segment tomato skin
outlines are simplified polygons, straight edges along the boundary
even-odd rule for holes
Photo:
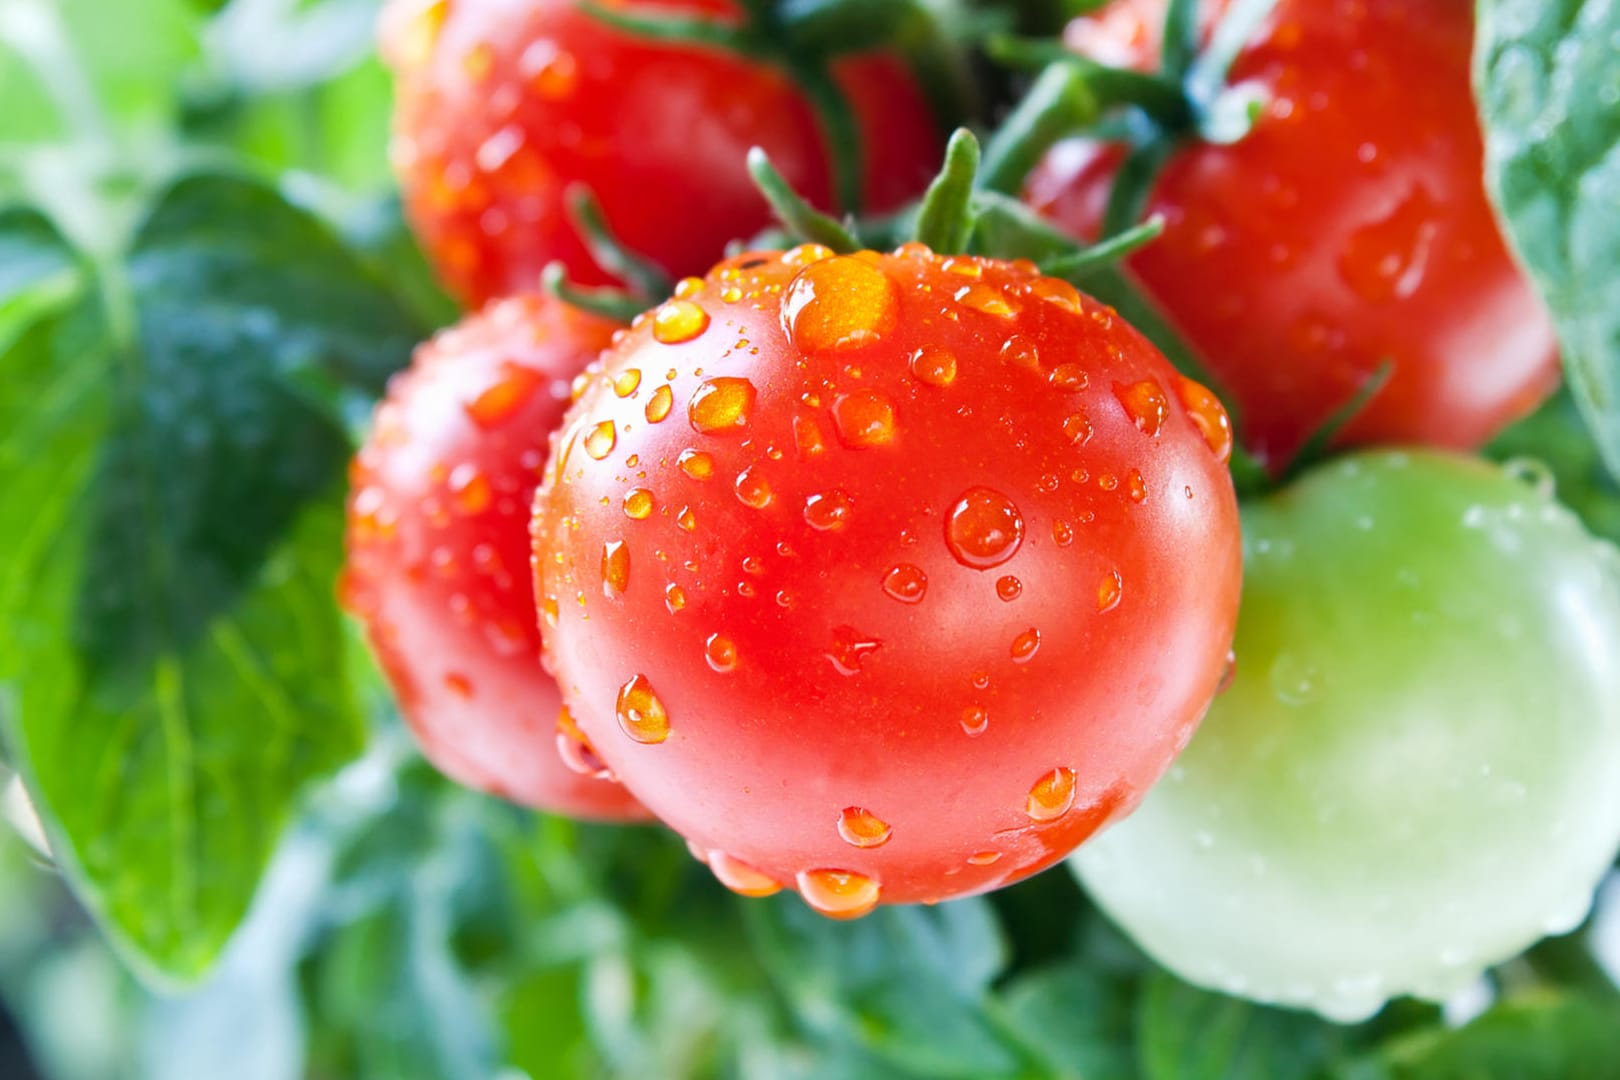
[[[1052,864],[1106,821],[1127,813],[1195,726],[1223,671],[1239,591],[1239,534],[1218,404],[1203,406],[1207,440],[1179,396],[1192,391],[1143,337],[1096,303],[1024,266],[938,256],[912,245],[895,254],[832,258],[817,248],[743,256],[692,282],[605,355],[556,439],[551,466],[536,500],[535,553],[548,655],[579,725],[630,790],[704,854],[721,879],[751,894],[796,887],[823,914],[858,916],[876,902],[934,901],[1002,886]],[[633,492],[650,493],[657,509],[635,518]]]
[[[450,289],[470,303],[533,287],[550,261],[564,261],[574,279],[590,285],[614,280],[593,261],[564,211],[567,186],[581,182],[597,195],[614,235],[676,276],[704,271],[734,238],[751,236],[771,223],[770,212],[746,173],[745,156],[751,146],[761,145],[793,186],[819,207],[834,205],[832,161],[810,102],[785,72],[711,48],[653,42],[607,27],[564,0],[393,0],[384,21],[385,54],[396,72],[395,161],[410,219]],[[874,53],[837,61],[833,76],[849,97],[862,138],[867,210],[892,210],[925,187],[942,151],[940,135],[918,84],[897,59]],[[739,10],[730,0],[646,0],[642,10],[736,18]]]
[[[1620,559],[1544,491],[1500,468],[1444,453],[1361,453],[1307,473],[1295,484],[1244,509],[1245,579],[1233,683],[1215,703],[1192,743],[1131,819],[1081,850],[1074,863],[1095,899],[1156,959],[1190,981],[1347,1020],[1363,1019],[1393,995],[1446,996],[1547,933],[1563,933],[1579,922],[1620,844]]]
[[[1244,443],[1277,470],[1388,360],[1393,378],[1339,434],[1339,446],[1407,443],[1473,449],[1539,403],[1557,383],[1557,345],[1547,312],[1506,248],[1484,191],[1482,142],[1470,84],[1471,5],[1442,0],[1282,0],[1232,69],[1232,81],[1259,89],[1269,101],[1251,133],[1233,145],[1188,144],[1174,154],[1153,188],[1148,208],[1165,216],[1166,234],[1128,260],[1128,269],[1203,357],[1235,411]],[[1028,182],[1027,199],[1078,235],[1094,234],[1120,155],[1117,148],[1079,139],[1058,145]],[[1154,67],[1165,0],[1126,0],[1071,25],[1067,39],[1078,50],[1117,63]]]
[[[530,572],[527,518],[544,459],[547,436],[567,409],[569,380],[608,343],[616,325],[545,298],[525,297],[499,302],[421,346],[409,371],[395,376],[352,470],[343,600],[365,624],[369,641],[427,758],[460,783],[530,805],[583,817],[624,820],[648,816],[621,786],[567,769],[558,751],[559,692],[539,663],[540,640]]]

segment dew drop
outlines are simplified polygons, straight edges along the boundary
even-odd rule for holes
[[[998,288],[980,283],[976,283],[959,288],[953,298],[963,306],[987,315],[1002,318],[1012,318],[1022,310],[1021,305],[1007,296]]]
[[[881,891],[879,883],[870,877],[855,871],[834,869],[815,869],[802,871],[795,876],[800,894],[809,906],[825,916],[840,919],[853,919],[869,913],[877,904]]]
[[[1030,819],[1038,823],[1050,822],[1062,817],[1072,809],[1075,799],[1076,775],[1071,768],[1059,767],[1042,777],[1031,787],[1026,800],[1025,812]]]
[[[840,442],[851,449],[861,449],[887,445],[893,441],[897,432],[893,405],[887,397],[874,390],[864,389],[836,397],[832,407],[834,425]]]
[[[1023,588],[1021,581],[1016,576],[1009,575],[999,578],[996,584],[997,595],[1003,602],[1011,602],[1015,600],[1021,595]]]
[[[1115,570],[1104,577],[1098,587],[1097,600],[1097,610],[1101,613],[1111,611],[1121,602],[1123,582],[1119,571]]]
[[[694,339],[702,334],[710,324],[710,317],[705,309],[688,299],[673,299],[658,307],[653,319],[653,336],[658,342],[666,344],[680,344]]]
[[[861,633],[848,626],[839,626],[832,630],[833,641],[825,655],[839,674],[845,676],[854,676],[861,671],[865,658],[882,647],[882,642]]]
[[[616,433],[613,421],[605,420],[594,425],[584,438],[583,443],[588,455],[595,460],[603,460],[611,454],[616,445]]]
[[[649,423],[658,423],[666,419],[672,409],[673,403],[673,394],[669,385],[664,384],[657,387],[651,395],[644,409],[644,415]]]
[[[974,705],[964,709],[961,716],[961,726],[967,735],[975,737],[981,735],[987,728],[989,717],[988,712],[985,708]]]
[[[1030,294],[1065,311],[1074,314],[1082,314],[1083,308],[1080,294],[1076,288],[1068,282],[1053,278],[1043,277],[1031,283],[1028,288]]]
[[[695,531],[697,524],[695,515],[689,506],[684,506],[677,512],[676,523],[681,529],[689,533]]]
[[[1431,250],[1443,213],[1422,186],[1416,186],[1388,214],[1356,230],[1344,244],[1338,267],[1343,282],[1363,300],[1374,304],[1408,299],[1417,291],[1425,277]]]
[[[792,427],[796,452],[800,460],[808,461],[823,454],[826,449],[826,441],[819,425],[811,416],[797,415],[793,418]]]
[[[613,388],[616,395],[620,398],[627,398],[636,391],[640,384],[642,376],[640,370],[635,368],[629,368],[616,375],[613,380]]]
[[[734,490],[738,499],[746,506],[755,509],[764,509],[773,501],[774,493],[768,481],[757,472],[757,467],[749,467],[738,474],[734,482]]]
[[[716,673],[726,673],[735,669],[738,663],[738,654],[735,644],[729,639],[719,634],[711,634],[705,641],[704,651],[707,664]]]
[[[1088,417],[1082,412],[1076,412],[1067,417],[1063,422],[1062,429],[1065,436],[1072,444],[1078,447],[1086,445],[1094,435],[1093,427]]]
[[[1132,501],[1140,504],[1145,502],[1148,494],[1146,483],[1139,471],[1133,468],[1127,475],[1127,488],[1129,497]]]
[[[491,505],[493,494],[489,480],[471,464],[463,464],[456,467],[449,475],[448,484],[452,497],[452,505],[458,513],[469,516],[481,513]]]
[[[890,825],[864,808],[852,806],[842,810],[837,823],[837,830],[843,840],[853,846],[864,849],[880,847],[890,839],[893,830]]]
[[[1233,434],[1229,416],[1217,397],[1207,388],[1193,380],[1178,376],[1176,384],[1178,398],[1219,463],[1224,464],[1229,460],[1233,449]]]
[[[694,480],[706,480],[713,474],[714,466],[712,457],[707,453],[693,449],[686,449],[677,457],[677,463],[685,475]]]
[[[967,861],[971,866],[982,867],[992,865],[1002,857],[1001,852],[990,850],[974,853],[968,857]]]
[[[528,403],[546,381],[545,377],[535,369],[507,361],[501,365],[501,379],[485,389],[464,407],[471,419],[482,429],[489,430],[497,427],[509,420]]]
[[[740,431],[747,426],[756,398],[756,389],[746,378],[718,377],[703,381],[693,396],[688,407],[689,420],[694,430],[704,434],[723,434]]]
[[[923,347],[913,353],[909,362],[910,372],[920,381],[927,385],[940,388],[948,387],[954,382],[957,372],[957,359],[951,351],[941,347]]]
[[[1048,384],[1059,391],[1074,392],[1086,389],[1089,384],[1089,376],[1078,364],[1066,363],[1057,366],[1048,375]]]
[[[1168,399],[1157,380],[1149,378],[1128,386],[1115,384],[1115,395],[1136,427],[1145,434],[1156,437],[1168,415]]]
[[[821,260],[801,270],[788,287],[781,304],[783,327],[796,349],[808,354],[864,348],[881,340],[895,325],[899,306],[896,286],[880,268],[857,258],[842,256]]]
[[[604,543],[601,561],[601,571],[604,596],[611,600],[621,598],[628,587],[630,572],[630,556],[628,548],[622,541],[608,541]]]
[[[746,863],[722,852],[709,852],[708,863],[711,871],[721,884],[733,892],[746,897],[758,898],[773,895],[781,890],[780,884]]]
[[[803,516],[806,523],[812,528],[820,532],[836,531],[842,529],[849,519],[851,511],[851,503],[847,495],[836,489],[828,492],[813,494],[806,499]]]
[[[668,584],[665,590],[666,609],[673,615],[683,609],[686,605],[686,597],[684,591],[680,586],[673,584]]]
[[[622,686],[617,697],[616,712],[619,726],[632,740],[645,744],[659,744],[667,739],[669,732],[668,716],[664,707],[644,675],[637,674]]]
[[[613,778],[611,770],[599,756],[578,727],[569,709],[565,705],[559,712],[556,728],[556,746],[558,754],[565,766],[575,773],[596,779],[609,780]]]
[[[1034,658],[1039,649],[1041,641],[1039,629],[1031,628],[1017,635],[1010,646],[1010,656],[1014,663],[1022,664],[1027,663]]]
[[[652,492],[645,488],[635,488],[627,492],[623,500],[623,511],[625,515],[633,520],[644,520],[650,516],[655,507],[655,498]]]
[[[1024,536],[1024,522],[1016,506],[1005,495],[990,488],[975,487],[963,494],[947,515],[945,526],[946,547],[958,562],[971,568],[986,569],[1003,564],[1015,555]]]
[[[1039,371],[1040,367],[1039,351],[1033,342],[1021,335],[1014,334],[1005,341],[999,355],[1002,363],[1032,371]]]
[[[913,604],[921,602],[926,592],[927,580],[925,573],[918,567],[912,564],[902,563],[893,567],[885,576],[882,583],[883,591],[894,599],[904,603]]]

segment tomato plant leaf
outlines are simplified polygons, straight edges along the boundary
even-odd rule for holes
[[[1138,1063],[1144,1080],[1215,1080],[1243,1076],[1266,1077],[1270,1080],[1308,1080],[1335,1056],[1341,1037],[1335,1028],[1314,1016],[1255,1005],[1242,1000],[1198,989],[1160,971],[1148,980],[1138,1002]]]
[[[1620,213],[1620,74],[1613,57],[1620,34],[1620,5],[1603,0],[1482,0],[1476,44],[1475,76],[1486,138],[1486,181],[1510,238],[1557,322],[1567,379],[1611,471],[1620,475],[1620,259]]]
[[[31,208],[12,207],[0,210],[0,313],[4,313],[13,302],[36,293],[51,291],[71,292],[74,286],[81,283],[81,265],[77,255],[48,218]]]
[[[242,917],[277,838],[306,786],[359,752],[365,735],[344,668],[345,633],[332,596],[341,553],[341,478],[350,450],[341,404],[348,387],[375,389],[406,356],[417,331],[391,293],[376,284],[320,222],[259,185],[222,177],[191,177],[161,195],[127,256],[72,307],[35,322],[0,357],[0,530],[7,540],[0,576],[0,672],[7,740],[74,890],[138,969],[158,979],[189,980],[203,974]]]

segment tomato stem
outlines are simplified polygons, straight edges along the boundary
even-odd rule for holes
[[[613,234],[606,221],[600,205],[593,192],[583,184],[574,184],[565,192],[565,203],[570,220],[583,239],[593,259],[602,269],[628,283],[632,291],[648,304],[669,295],[672,285],[663,269],[622,244]]]
[[[807,241],[821,244],[836,252],[846,254],[857,250],[862,246],[854,234],[839,221],[817,210],[799,195],[772,164],[763,148],[755,146],[748,154],[747,168],[755,184],[777,217],[788,230]]]
[[[974,217],[972,201],[974,184],[981,158],[979,141],[968,129],[960,128],[953,134],[947,147],[943,166],[923,197],[916,217],[913,238],[938,252],[953,253],[964,252],[973,231]]]
[[[1072,254],[1059,256],[1041,263],[1043,273],[1064,278],[1094,266],[1115,262],[1158,238],[1164,231],[1165,222],[1163,216],[1155,215],[1140,223],[1114,234],[1099,242]]]
[[[1332,440],[1352,420],[1359,414],[1388,382],[1394,371],[1394,362],[1386,357],[1341,406],[1334,411],[1311,436],[1283,471],[1283,481],[1292,479],[1324,457]]]
[[[574,307],[622,323],[628,323],[649,306],[644,300],[622,290],[609,287],[589,288],[577,285],[568,280],[566,267],[558,260],[547,265],[541,276],[541,286],[545,292]]]

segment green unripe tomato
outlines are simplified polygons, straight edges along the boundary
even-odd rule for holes
[[[1343,1021],[1364,1018],[1395,994],[1441,998],[1543,936],[1578,924],[1620,843],[1620,561],[1614,548],[1593,539],[1530,473],[1440,453],[1356,455],[1319,469],[1243,512],[1245,577],[1233,682],[1213,706],[1190,746],[1132,817],[1079,851],[1072,863],[1100,905],[1161,963],[1193,982],[1264,1001],[1306,1007]]]

